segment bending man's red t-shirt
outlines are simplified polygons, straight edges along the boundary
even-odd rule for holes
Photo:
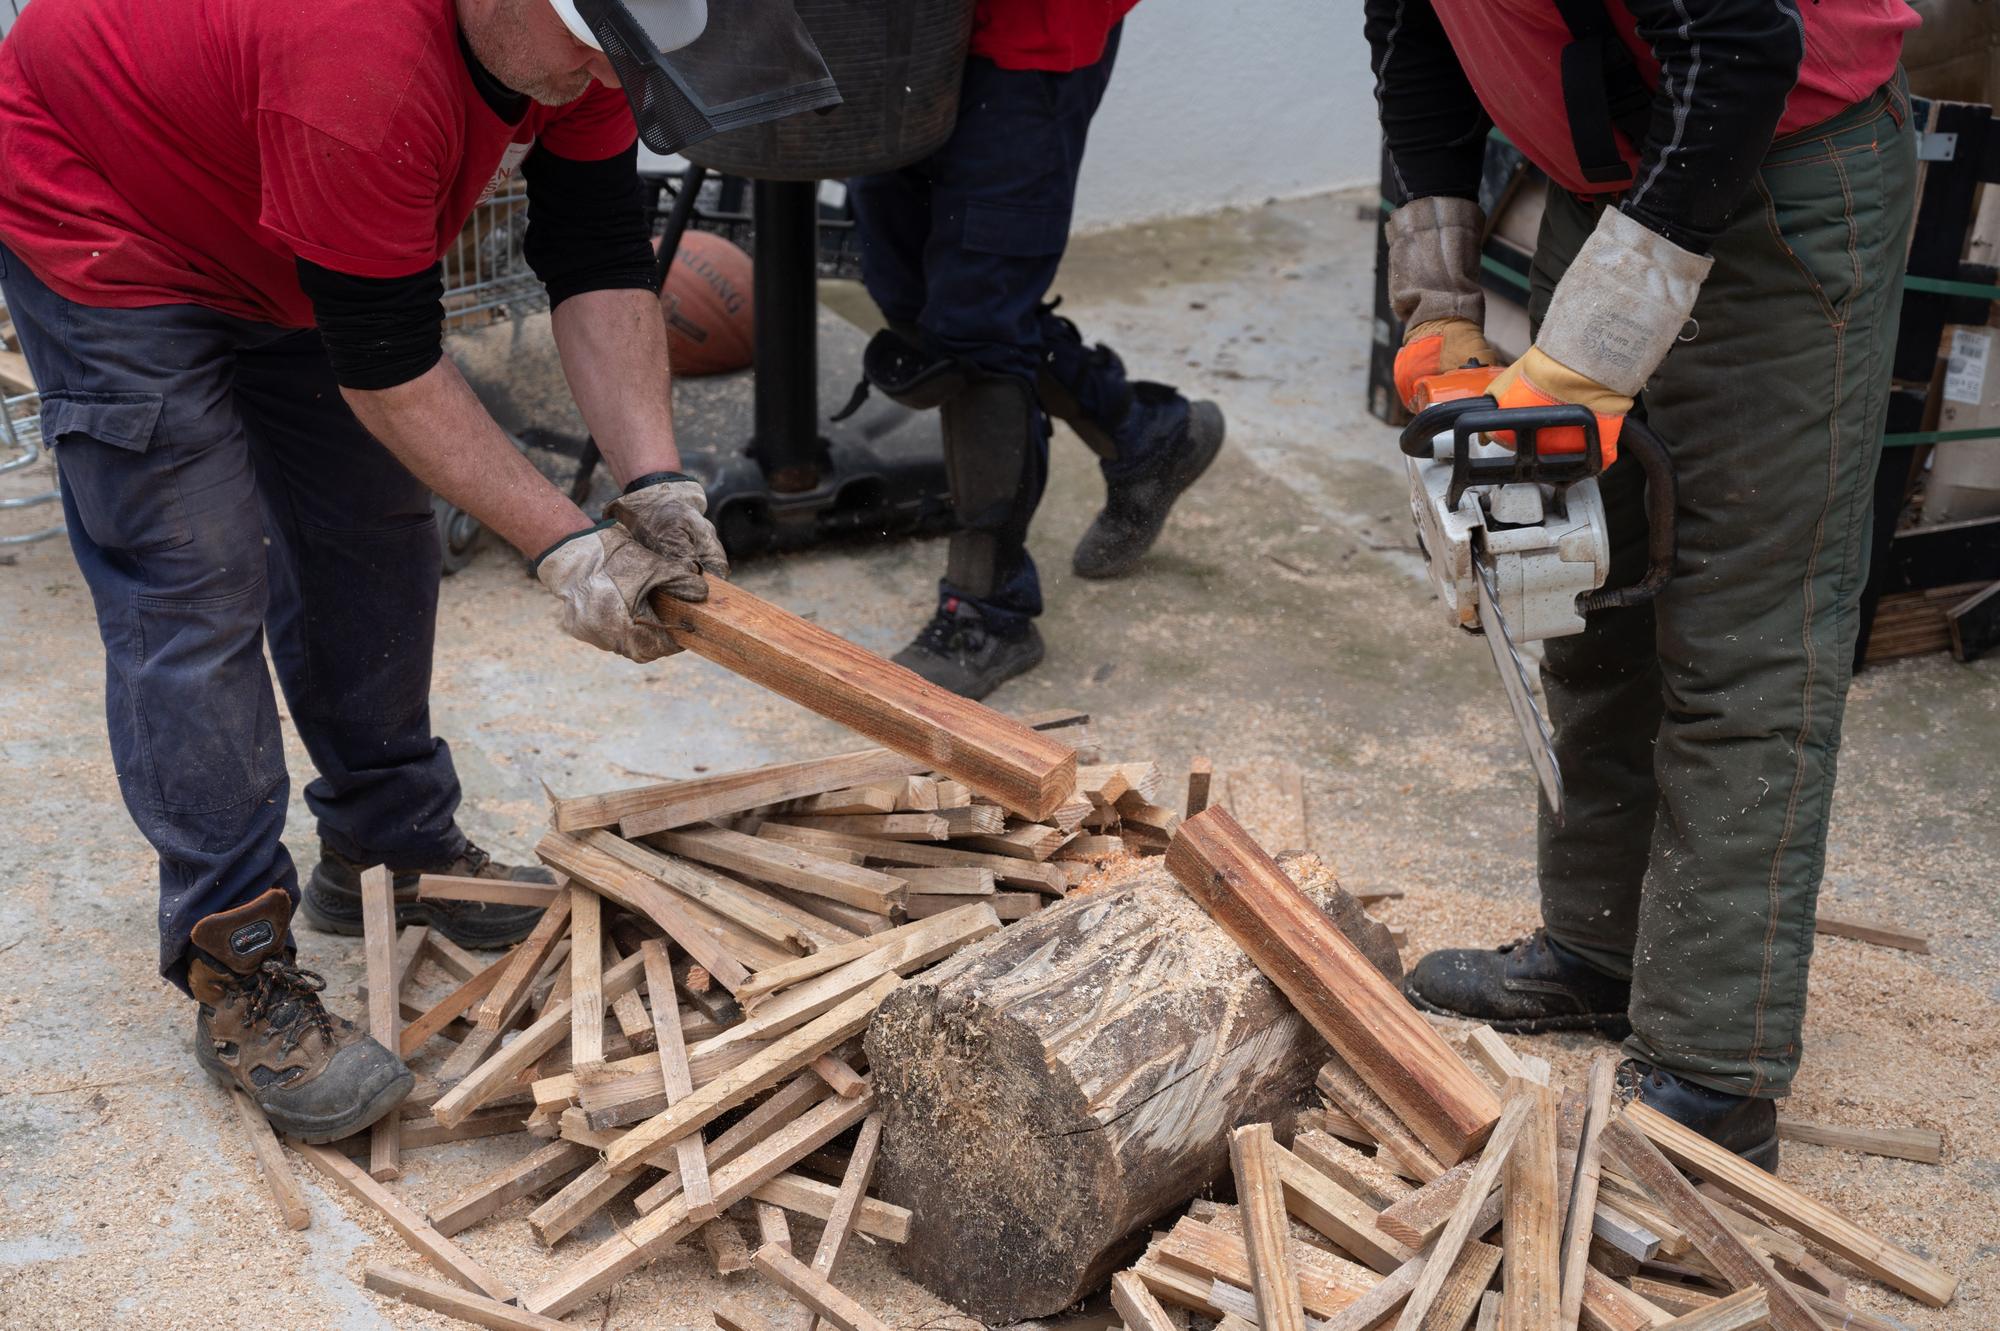
[[[506,179],[537,139],[563,158],[600,161],[630,147],[637,133],[622,92],[597,85],[565,108],[532,105],[520,124],[505,123],[480,96],[458,46],[454,0],[179,0],[34,0],[0,46],[0,240],[55,292],[84,305],[117,308],[189,303],[281,327],[311,327],[313,311],[296,278],[295,256],[356,277],[400,277],[423,271],[442,257],[481,198]]]

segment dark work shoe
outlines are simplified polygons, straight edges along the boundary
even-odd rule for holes
[[[1592,1031],[1620,1040],[1630,1035],[1630,982],[1604,973],[1552,939],[1543,928],[1525,937],[1492,950],[1456,949],[1433,952],[1418,962],[1405,981],[1404,992],[1421,1010],[1485,1022],[1498,1031],[1521,1034],[1557,1031]]]
[[[1007,680],[1031,669],[1043,660],[1044,648],[1038,632],[1031,621],[1023,634],[1006,638],[993,633],[978,610],[964,600],[952,596],[941,603],[938,611],[909,647],[896,654],[892,660],[930,682],[969,699],[982,699]]]
[[[1223,412],[1211,401],[1195,401],[1188,406],[1184,425],[1168,443],[1161,445],[1157,456],[1134,474],[1116,479],[1107,476],[1107,502],[1077,546],[1072,562],[1075,573],[1084,578],[1112,578],[1128,573],[1157,540],[1176,500],[1205,472],[1217,456],[1225,435]],[[1142,406],[1160,393],[1175,394],[1171,387],[1143,382],[1133,386]]]
[[[419,872],[520,882],[554,883],[554,876],[544,867],[502,864],[468,841],[458,856],[448,864],[419,869],[393,868],[392,874],[397,926],[427,924],[461,947],[492,950],[518,943],[531,932],[542,914],[540,907],[417,898]],[[322,855],[302,894],[301,906],[308,922],[321,931],[357,936],[363,933],[360,876],[369,866],[348,859],[322,844]]]
[[[220,1084],[240,1088],[255,1101],[276,1130],[317,1144],[356,1134],[395,1109],[410,1092],[415,1078],[399,1057],[347,1021],[327,1011],[321,1003],[322,977],[293,965],[285,943],[293,905],[282,889],[274,888],[244,906],[205,917],[192,931],[188,984],[199,1004],[194,1052],[201,1067]]]
[[[1776,1102],[1770,1098],[1743,1096],[1708,1088],[1636,1059],[1626,1059],[1618,1067],[1616,1089],[1621,1100],[1628,1102],[1635,1099],[1768,1172],[1777,1173],[1780,1157]]]

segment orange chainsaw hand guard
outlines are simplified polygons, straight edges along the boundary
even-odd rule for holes
[[[1453,317],[1416,325],[1406,332],[1406,341],[1394,360],[1394,377],[1399,397],[1407,408],[1419,411],[1418,394],[1428,380],[1476,372],[1492,377],[1502,359],[1487,341],[1481,328],[1469,320]],[[1430,402],[1450,399],[1432,396]]]
[[[1572,404],[1585,406],[1595,415],[1604,467],[1617,460],[1619,437],[1631,400],[1568,369],[1533,347],[1526,356],[1495,377],[1490,391],[1500,409],[1542,407]],[[1587,451],[1583,430],[1579,427],[1544,428],[1537,435],[1537,451],[1548,456],[1580,455]],[[1512,448],[1516,442],[1513,431],[1501,430],[1490,434],[1492,440]]]
[[[1465,368],[1427,375],[1416,380],[1413,395],[1406,401],[1413,413],[1440,403],[1488,395],[1492,384],[1503,372],[1498,366],[1470,366]]]

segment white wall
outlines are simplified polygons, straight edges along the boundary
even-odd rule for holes
[[[1080,186],[1076,225],[1085,229],[1324,191],[1377,178],[1379,139],[1360,0],[1144,0],[1129,16],[1111,85],[1092,129]]]

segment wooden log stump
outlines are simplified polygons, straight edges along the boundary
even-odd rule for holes
[[[1130,1255],[1148,1222],[1183,1203],[1229,1166],[1229,1129],[1251,1121],[1287,1124],[1328,1053],[1325,1045],[1234,942],[1158,867],[1125,883],[1053,906],[908,981],[883,1006],[867,1036],[867,1052],[885,1121],[880,1195],[912,1210],[910,1237],[897,1258],[913,1277],[992,1326],[1055,1313],[1103,1283]],[[1337,924],[1390,978],[1400,980],[1401,964],[1385,927],[1367,917],[1313,856],[1285,865]]]

